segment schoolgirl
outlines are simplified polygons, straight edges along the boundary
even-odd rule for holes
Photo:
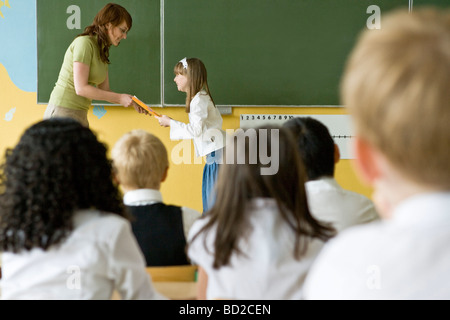
[[[161,126],[170,127],[170,137],[172,140],[193,139],[196,156],[206,156],[206,163],[203,171],[202,192],[203,212],[208,211],[214,202],[214,187],[222,157],[222,150],[225,145],[225,133],[222,129],[222,117],[211,96],[207,80],[207,72],[205,66],[201,60],[196,58],[184,58],[174,66],[175,79],[174,80],[179,91],[186,93],[186,112],[189,113],[189,124],[174,120],[164,115],[157,118]]]

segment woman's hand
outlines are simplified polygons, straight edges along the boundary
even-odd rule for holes
[[[104,82],[97,87],[90,85],[88,81],[90,71],[90,67],[84,63],[78,62],[74,62],[73,66],[74,70],[74,83],[76,94],[92,100],[102,100],[110,102],[114,104],[119,104],[125,107],[133,106],[137,112],[147,114],[149,113],[146,110],[135,104],[132,99],[132,95],[126,94],[121,94],[110,91],[109,84],[109,79],[108,74]]]
[[[120,97],[120,104],[126,107],[132,106],[138,113],[143,114],[150,115],[147,111],[137,104],[132,100],[132,96],[127,94],[121,94]]]
[[[133,105],[133,103],[132,96],[128,94],[120,94],[119,100],[121,105],[123,105],[124,107],[128,107],[132,105]]]
[[[172,120],[171,118],[165,115],[163,115],[160,117],[155,116],[155,117],[159,122],[160,125],[164,127],[170,127],[170,120]]]

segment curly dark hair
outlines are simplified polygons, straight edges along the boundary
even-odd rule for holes
[[[91,209],[112,213],[127,217],[117,185],[113,182],[111,161],[107,157],[107,147],[99,141],[93,132],[73,119],[60,118],[41,121],[27,129],[14,149],[8,149],[5,154],[5,161],[0,168],[0,250],[15,252],[37,248],[46,249],[63,241],[73,228],[73,216],[76,210]]]

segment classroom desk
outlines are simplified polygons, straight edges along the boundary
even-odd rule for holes
[[[195,300],[197,295],[197,282],[184,282],[186,281],[180,282],[172,281],[168,282],[162,281],[153,282],[154,288],[160,293],[166,297],[172,300]],[[111,300],[120,300],[120,296],[118,295],[117,291],[114,291]]]
[[[170,299],[175,300],[195,300],[197,295],[197,282],[153,282],[154,287],[157,291]]]

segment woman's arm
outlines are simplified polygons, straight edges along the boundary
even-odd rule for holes
[[[108,72],[105,81],[98,86],[99,89],[106,91],[111,91],[110,88],[109,78],[109,74]],[[132,103],[132,105],[137,112],[140,113],[144,113],[151,116],[148,112],[135,103]]]
[[[105,81],[99,85],[98,86],[99,89],[106,91],[111,91],[110,89],[109,78],[109,74],[107,70],[107,73]]]
[[[90,68],[89,66],[83,63],[79,62],[74,62],[73,68],[74,78],[74,83],[76,94],[93,100],[101,100],[110,102],[115,104],[119,104],[127,107],[132,106],[140,113],[147,113],[143,109],[134,103],[133,104],[132,96],[128,94],[120,94],[113,92],[109,90],[109,77],[107,74],[106,80],[97,88],[93,86],[88,83]]]

